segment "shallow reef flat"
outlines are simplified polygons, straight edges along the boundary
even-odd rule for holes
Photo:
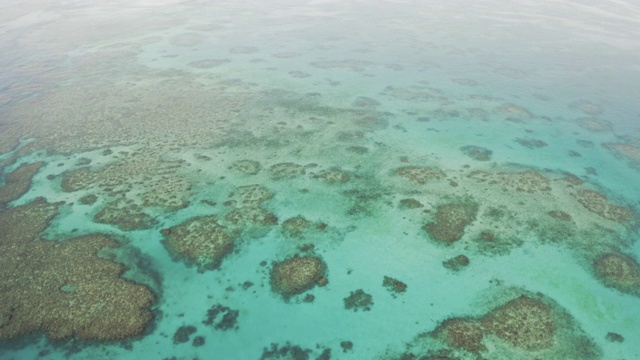
[[[509,21],[500,23],[511,31],[496,31],[495,9],[483,2],[464,10],[480,15],[461,20],[458,5],[444,4],[422,12],[403,3],[303,2],[288,7],[251,1],[247,4],[179,2],[133,6],[118,2],[99,4],[68,3],[23,19],[38,3],[6,8],[20,21],[0,24],[0,80],[8,85],[0,88],[0,357],[63,359],[161,358],[298,359],[460,360],[465,359],[630,359],[637,355],[633,340],[640,335],[640,256],[638,252],[640,141],[632,120],[638,111],[626,91],[607,91],[624,71],[638,71],[626,45],[606,44],[619,66],[611,67],[605,59],[578,56],[587,37],[608,36],[595,20],[586,31],[581,22],[544,22],[570,36],[571,42],[537,26],[544,18],[525,11],[521,15],[540,35]],[[582,10],[553,5],[571,20]],[[63,22],[71,12],[86,15]]]

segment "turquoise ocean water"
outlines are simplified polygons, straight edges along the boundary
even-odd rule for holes
[[[428,1],[128,1],[52,3],[32,0],[0,4],[0,359],[640,359],[640,244],[640,106],[640,7],[629,1],[460,1],[444,4]]]

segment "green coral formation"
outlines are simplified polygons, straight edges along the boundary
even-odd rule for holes
[[[603,120],[595,118],[583,118],[577,120],[577,124],[587,130],[594,133],[606,132],[610,132],[613,130],[613,126],[610,122]]]
[[[307,219],[300,215],[286,220],[281,225],[282,229],[282,233],[287,237],[292,238],[303,238],[322,233],[327,229],[328,225],[322,222],[313,222]]]
[[[270,190],[263,186],[258,184],[252,184],[254,185],[249,185],[237,187],[235,191],[228,196],[234,202],[237,207],[258,207],[264,202],[273,198],[273,194]]]
[[[99,212],[94,215],[94,221],[100,223],[115,225],[122,231],[128,231],[149,229],[156,225],[158,221],[143,211],[143,207],[137,204],[132,199],[118,198],[106,204]]]
[[[627,143],[604,143],[603,146],[608,149],[614,154],[619,157],[627,160],[631,168],[638,170],[640,170],[640,141],[635,140]]]
[[[173,339],[173,344],[176,345],[188,342],[190,339],[191,335],[197,332],[197,328],[195,326],[189,325],[184,325],[186,326],[181,326],[178,328],[174,334]]]
[[[233,209],[225,215],[225,220],[231,224],[242,227],[259,226],[269,226],[278,224],[278,218],[272,213],[267,210],[260,207],[245,207],[241,208],[235,208]]]
[[[305,175],[306,171],[304,166],[290,162],[285,162],[272,165],[269,169],[270,175],[273,180],[278,180],[291,179],[296,178],[300,176]]]
[[[122,265],[100,257],[96,254],[102,249],[119,247],[118,243],[100,234],[87,235],[62,242],[36,239],[57,213],[57,205],[40,198],[28,204],[0,212],[0,277],[0,340],[8,340],[35,332],[43,332],[55,340],[71,338],[96,341],[117,340],[140,336],[153,317],[150,308],[156,298],[148,287],[120,278],[125,270]]]
[[[581,204],[589,211],[605,219],[620,223],[624,223],[630,221],[635,217],[632,211],[626,208],[612,204],[606,196],[593,190],[581,190],[577,192],[577,201]]]
[[[166,153],[157,149],[148,149],[148,151],[133,152],[123,151],[113,156],[116,161],[100,167],[93,168],[85,166],[64,173],[60,185],[64,192],[73,192],[83,190],[91,190],[93,194],[102,198],[126,198],[128,202],[132,202],[144,208],[152,207],[161,212],[175,211],[184,208],[188,205],[193,190],[190,177],[182,175],[184,161],[169,161],[165,159]]]
[[[372,295],[368,294],[361,289],[357,289],[357,290],[350,292],[350,295],[343,299],[344,303],[344,309],[356,312],[360,310],[365,311],[370,311],[373,304],[373,299]]]
[[[387,290],[393,294],[398,294],[406,292],[407,288],[408,287],[406,283],[397,279],[388,276],[384,276],[383,279],[383,284],[382,284]]]
[[[445,320],[433,331],[427,335],[443,343],[452,354],[465,358],[469,353],[476,357],[491,358],[544,358],[565,358],[598,359],[601,355],[600,349],[585,334],[576,324],[567,312],[551,300],[540,294],[534,295],[525,293],[494,308],[480,317],[456,317]]]
[[[328,184],[343,184],[349,182],[352,176],[347,172],[343,170],[336,168],[328,168],[330,169],[323,170],[313,175],[313,178],[320,180]]]
[[[301,215],[285,220],[282,224],[282,232],[285,236],[298,238],[302,236],[306,231],[313,226],[313,223],[302,216]]]
[[[309,290],[318,284],[325,283],[327,266],[319,257],[311,256],[295,257],[279,262],[274,263],[270,275],[271,288],[273,292],[281,295],[286,299]]]
[[[270,348],[264,348],[260,360],[310,360],[313,350],[309,349],[305,349],[299,346],[290,344],[288,342],[284,345],[280,346],[278,344],[272,343]],[[329,360],[331,356],[327,357],[323,357],[322,354],[315,360]],[[330,349],[326,349],[323,353],[326,353],[326,350],[328,350],[330,354]]]
[[[488,149],[483,147],[470,145],[471,146],[465,146],[460,149],[464,154],[477,161],[489,161],[492,155],[492,151]]]
[[[469,258],[463,254],[459,255],[444,261],[443,264],[444,267],[455,272],[462,270],[464,268],[469,265]]]
[[[563,221],[571,221],[572,219],[571,215],[561,210],[552,210],[547,213],[547,214],[553,218]]]
[[[246,175],[255,175],[259,173],[262,168],[261,164],[257,161],[244,159],[245,160],[239,160],[232,163],[230,167],[231,170]]]
[[[479,205],[472,201],[465,201],[439,205],[437,207],[434,221],[427,223],[423,228],[433,240],[449,245],[460,240],[464,234],[465,228],[475,220],[478,212]]]
[[[556,332],[556,326],[551,308],[547,305],[540,301],[524,295],[496,308],[481,319],[483,329],[488,332],[493,334],[513,347],[520,348],[530,351],[535,351],[549,348],[554,344]]]
[[[517,138],[515,141],[519,143],[521,145],[527,148],[531,149],[535,149],[545,147],[549,145],[544,141],[539,139],[523,138]]]
[[[175,258],[185,262],[188,265],[192,265],[197,267],[200,272],[218,268],[226,256],[231,253],[234,247],[234,241],[235,237],[233,233],[219,223],[216,216],[211,215],[192,218],[180,224],[164,230],[163,229],[164,239],[163,243],[171,255]]]
[[[504,105],[498,106],[495,111],[497,113],[503,116],[508,120],[516,122],[521,122],[534,116],[529,110],[519,105],[510,103]]]
[[[92,194],[90,195],[86,195],[79,199],[79,202],[84,205],[93,205],[97,200],[97,196]]]
[[[525,170],[527,171],[499,172],[491,173],[483,171],[473,171],[467,177],[481,183],[498,184],[501,186],[504,191],[513,191],[533,194],[534,193],[545,193],[551,191],[551,180],[539,172],[531,170]]]
[[[424,207],[424,205],[419,201],[415,199],[411,198],[404,198],[406,199],[401,199],[398,204],[399,209],[415,209]]]
[[[398,176],[402,177],[414,183],[422,185],[426,184],[431,181],[435,180],[439,180],[445,177],[445,174],[439,169],[432,167],[410,166],[404,166],[394,170],[394,173]]]
[[[615,342],[620,343],[624,342],[625,338],[620,334],[612,332],[608,332],[606,336],[606,340],[610,342]]]
[[[603,282],[606,286],[614,288],[622,292],[640,296],[640,266],[634,258],[628,255],[617,252],[613,253],[604,253],[597,257],[592,266],[595,274],[598,279]]]
[[[453,318],[446,320],[439,325],[437,329],[433,332],[433,336],[440,339],[450,347],[463,349],[472,352],[477,352],[486,350],[486,347],[481,343],[485,334],[481,324],[476,319],[470,318]]]
[[[225,331],[230,330],[238,330],[237,320],[239,315],[239,310],[235,310],[228,307],[220,304],[216,304],[207,310],[207,317],[202,323],[208,326],[212,327],[217,330]]]
[[[87,166],[76,169],[65,173],[60,184],[61,187],[64,192],[73,192],[85,189],[89,187],[91,183],[96,180],[94,178],[95,174],[91,172],[90,168]]]
[[[0,189],[0,208],[4,207],[10,202],[19,198],[27,192],[31,186],[32,180],[33,177],[44,164],[44,162],[36,162],[38,163],[23,164],[5,176],[5,184]]]

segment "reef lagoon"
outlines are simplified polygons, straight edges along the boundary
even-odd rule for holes
[[[183,0],[83,1],[6,0],[0,6],[0,359],[371,359],[382,360],[543,359],[640,359],[640,61],[640,6],[631,1],[358,1],[354,0],[194,1]]]

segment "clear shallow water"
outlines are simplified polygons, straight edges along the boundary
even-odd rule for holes
[[[96,4],[71,1],[57,7],[35,2],[8,3],[2,7],[0,34],[0,163],[3,167],[0,222],[3,251],[0,326],[1,358],[218,358],[222,359],[311,358],[362,359],[462,358],[521,359],[638,359],[640,272],[637,263],[640,145],[638,122],[638,8],[628,3],[550,2],[440,5],[411,2],[329,2],[209,3],[168,1]],[[34,214],[39,196],[56,205]],[[77,237],[100,232],[117,243],[94,237]],[[119,249],[95,251],[119,243]]]

